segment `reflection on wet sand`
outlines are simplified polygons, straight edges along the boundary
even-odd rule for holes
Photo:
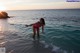
[[[13,43],[10,43],[10,42],[6,44],[7,52],[8,53],[52,53],[50,49],[49,51],[49,48],[44,48],[43,44],[41,44],[39,40],[33,40],[35,41],[27,40],[25,41],[18,41],[17,43],[17,41]]]
[[[4,47],[5,46],[5,42],[4,35],[0,33],[0,47]]]
[[[0,53],[6,53],[5,42],[6,44],[5,40],[5,38],[4,34],[0,33]]]
[[[8,30],[8,24],[7,19],[0,19],[0,47],[6,46],[5,45],[5,41],[6,43],[5,38],[6,33]]]

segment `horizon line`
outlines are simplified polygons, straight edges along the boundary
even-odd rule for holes
[[[76,9],[80,9],[80,8],[67,8],[65,9],[16,9],[19,10],[62,10],[73,9],[71,10]],[[9,10],[2,10],[5,11],[11,11],[11,9]]]

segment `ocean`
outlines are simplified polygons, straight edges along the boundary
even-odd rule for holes
[[[54,10],[56,9],[52,10],[54,9],[49,10],[51,9],[47,10],[16,10],[6,11],[11,18],[8,19],[8,23],[11,25],[7,28],[9,29],[8,32],[7,31],[5,35],[6,35],[5,39],[6,43],[7,53],[9,52],[13,52],[14,50],[14,53],[16,53],[17,50],[18,52],[19,53],[19,49],[22,49],[22,51],[26,51],[24,50],[29,49],[25,46],[30,44],[26,43],[30,41],[27,40],[32,40],[31,36],[32,36],[33,33],[32,28],[33,27],[28,27],[24,26],[27,24],[28,25],[36,22],[39,21],[40,18],[44,18],[45,20],[45,30],[44,34],[42,33],[41,32],[41,28],[40,31],[40,42],[43,43],[45,48],[51,48],[51,51],[55,51],[55,53],[80,53],[80,9],[67,9],[63,10],[65,9],[58,10],[60,9]],[[25,53],[27,52],[22,52]],[[13,45],[15,46],[12,46]]]

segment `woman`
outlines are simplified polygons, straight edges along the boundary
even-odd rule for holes
[[[39,35],[40,26],[41,28],[42,26],[42,33],[44,33],[44,30],[45,22],[44,18],[40,18],[40,21],[39,21],[35,23],[30,25],[26,25],[28,28],[28,26],[32,26],[33,28],[33,37],[35,40],[36,31],[37,33],[37,38],[41,37]]]

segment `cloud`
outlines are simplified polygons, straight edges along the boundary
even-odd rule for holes
[[[0,0],[0,3],[10,4],[11,2],[12,4],[15,3],[13,4],[18,3],[43,3],[56,2],[64,2],[64,0]]]

